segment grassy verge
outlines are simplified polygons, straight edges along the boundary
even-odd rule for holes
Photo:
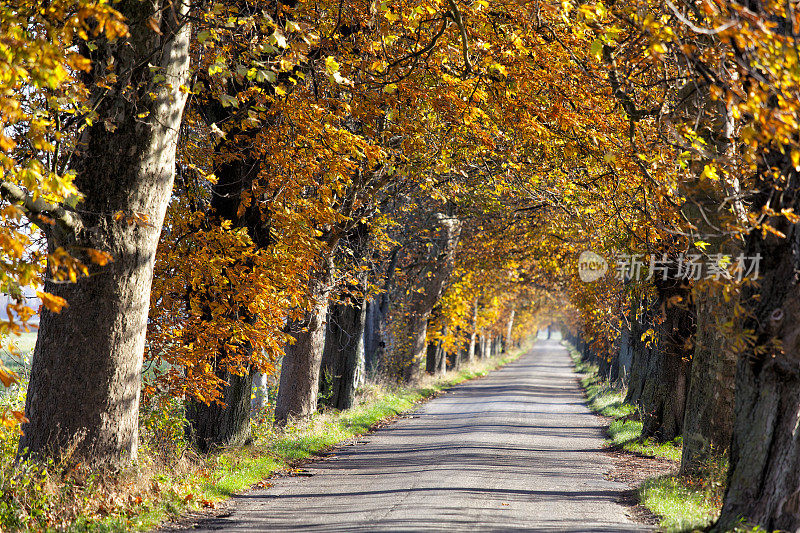
[[[419,403],[458,383],[481,376],[517,358],[529,348],[529,344],[504,357],[484,360],[437,378],[426,377],[417,386],[405,388],[371,385],[360,391],[356,406],[350,410],[320,412],[307,421],[296,423],[282,430],[274,429],[265,415],[253,422],[253,443],[247,446],[221,450],[209,455],[199,455],[183,441],[183,421],[179,401],[167,401],[143,411],[140,424],[141,446],[138,463],[127,471],[107,476],[73,466],[68,457],[59,464],[14,463],[17,437],[0,433],[0,531],[148,531],[166,521],[199,509],[216,507],[224,500],[251,487],[268,485],[267,478],[279,471],[296,468],[304,461],[320,455],[332,446],[370,431],[376,424],[414,409]]]
[[[636,407],[624,402],[626,391],[602,379],[598,374],[598,366],[582,361],[577,351],[571,346],[567,346],[574,364],[576,373],[582,374],[581,384],[585,391],[588,405],[592,411],[612,419],[608,431],[609,438],[608,444],[626,451],[650,457],[656,457],[680,461],[682,446],[680,437],[671,442],[661,443],[654,442],[649,439],[641,439],[642,425],[638,411]]]
[[[719,515],[727,465],[724,457],[702,466],[703,476],[689,477],[676,475],[660,476],[645,480],[638,490],[640,503],[660,518],[660,530],[669,532],[700,531],[712,524]],[[598,377],[598,368],[581,360],[577,350],[567,345],[577,373],[582,374],[581,383],[585,391],[589,407],[595,412],[612,419],[608,429],[608,445],[627,452],[649,457],[680,461],[682,448],[680,437],[671,442],[659,443],[641,438],[642,422],[635,406],[624,403],[626,391]]]

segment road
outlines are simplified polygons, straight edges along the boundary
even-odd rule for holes
[[[514,531],[571,532],[646,531],[647,527],[628,520],[624,507],[617,502],[627,486],[604,479],[604,473],[613,467],[613,460],[603,453],[603,421],[592,414],[584,404],[565,349],[556,341],[539,340],[531,351],[513,363],[481,379],[470,381],[423,405],[415,414],[365,437],[366,444],[337,448],[334,458],[314,463],[306,467],[314,476],[278,478],[271,488],[250,492],[236,498],[231,516],[203,521],[195,531],[316,531],[339,532],[407,531]]]

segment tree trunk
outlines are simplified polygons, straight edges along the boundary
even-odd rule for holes
[[[646,380],[647,372],[646,372],[652,349],[646,342],[642,341],[642,336],[649,326],[649,310],[645,310],[642,305],[638,313],[635,313],[631,321],[631,367],[628,390],[625,400],[626,403],[638,405],[640,401]]]
[[[689,305],[689,287],[677,281],[670,280],[656,283],[659,296],[659,310],[661,323],[656,327],[657,345],[650,353],[645,381],[640,401],[643,425],[642,438],[652,438],[658,441],[669,441],[681,435],[685,410],[689,374],[693,349],[692,342],[696,326],[693,306]],[[678,297],[682,297],[683,305],[669,305]]]
[[[58,314],[45,310],[42,314],[26,402],[26,422],[19,451],[58,457],[63,451],[74,448],[74,460],[117,467],[137,458],[138,416],[141,371],[155,253],[174,178],[177,134],[187,96],[177,89],[187,81],[189,29],[186,19],[188,4],[179,2],[126,0],[113,5],[130,23],[130,37],[112,45],[98,38],[90,78],[105,76],[106,66],[113,60],[119,81],[112,89],[98,88],[92,94],[98,116],[79,138],[75,182],[85,197],[78,207],[81,223],[69,237],[48,231],[49,250],[62,246],[78,257],[88,247],[112,253],[113,263],[90,266],[90,275],[71,284],[46,282],[45,291],[66,299],[69,305]],[[147,27],[149,19],[159,25],[159,33]],[[153,79],[159,74],[167,79],[160,84]]]
[[[366,316],[366,302],[362,296],[343,303],[334,303],[329,306],[327,329],[322,364],[320,385],[321,403],[337,409],[347,409],[352,406],[358,386],[363,383],[365,363],[364,356],[364,328]]]
[[[486,336],[481,334],[479,336],[478,347],[479,345],[478,354],[478,359],[484,359],[488,358],[487,347],[487,340]]]
[[[366,304],[365,329],[364,338],[365,364],[365,375],[368,379],[372,379],[378,374],[384,342],[382,335],[384,318],[381,312],[380,305],[380,296],[369,300]]]
[[[632,342],[632,336],[631,329],[627,326],[623,326],[619,339],[619,355],[617,359],[618,365],[617,376],[618,374],[618,382],[624,387],[628,387],[633,357]]]
[[[433,375],[441,375],[445,373],[447,368],[446,361],[447,361],[446,354],[443,348],[441,339],[434,342],[428,343],[426,354],[426,373]],[[443,326],[442,333],[443,335],[447,335],[447,328]]]
[[[797,273],[800,269],[800,229],[782,217],[773,217],[765,222],[787,237],[780,238],[755,228],[747,238],[745,257],[761,257],[760,280],[743,291],[741,302],[749,314],[743,325],[744,330],[752,330],[755,337],[755,346],[749,346],[740,355],[736,367],[735,418],[730,453],[730,466],[727,489],[717,529],[727,531],[741,518],[748,524],[758,525],[767,530],[800,531],[800,397],[800,337],[797,332],[800,321],[800,290]],[[785,169],[794,168],[787,154],[767,153],[768,168],[762,168],[758,188],[762,192],[755,196],[750,212],[761,213],[764,205],[780,213],[782,209],[800,210],[800,181],[796,172],[791,171],[784,181],[772,182],[772,168]]]
[[[712,456],[720,455],[728,450],[733,429],[733,415],[736,365],[736,357],[726,339],[721,324],[727,320],[732,320],[732,304],[725,303],[717,288],[696,289],[695,297],[697,318],[697,331],[684,421],[681,474],[702,474],[702,467]]]
[[[503,353],[509,352],[512,346],[512,342],[511,338],[513,329],[516,310],[512,309],[510,313],[509,319],[507,325],[506,332],[505,336],[503,340]]]
[[[439,300],[443,288],[453,268],[456,248],[459,240],[462,225],[459,220],[437,213],[438,234],[428,264],[421,273],[418,290],[413,290],[409,307],[406,331],[401,359],[403,366],[403,381],[408,382],[414,381],[419,377],[420,363],[426,354],[426,342],[427,324],[434,307]]]
[[[478,334],[477,329],[478,305],[478,299],[475,299],[470,325],[470,331],[469,344],[467,352],[467,362],[472,363],[476,357],[476,346]]]
[[[234,148],[227,140],[217,148],[219,152],[216,156],[220,162],[215,167],[215,175],[219,178],[212,191],[209,213],[206,220],[213,224],[219,225],[229,220],[234,228],[246,228],[254,244],[261,249],[269,246],[269,221],[263,218],[261,209],[255,201],[241,211],[242,192],[249,189],[261,170],[261,161],[246,156],[230,160],[229,151],[246,153],[255,133],[251,130],[232,141],[238,143]],[[252,391],[252,373],[255,369],[241,376],[234,376],[224,369],[225,350],[219,349],[213,363],[216,374],[224,381],[222,394],[225,404],[197,402],[192,399],[187,399],[187,421],[190,427],[186,433],[194,439],[195,445],[201,450],[207,450],[215,446],[234,446],[243,443],[250,434],[250,411],[240,406],[251,405]],[[235,308],[227,311],[237,320],[253,321],[247,308]],[[213,303],[203,299],[201,292],[199,302],[205,313],[204,320],[210,322],[212,318],[211,309]],[[225,343],[237,344],[235,340],[227,338]]]
[[[312,307],[301,322],[290,324],[295,343],[286,346],[281,372],[275,411],[275,422],[280,425],[284,424],[291,418],[305,418],[316,412],[320,370],[325,340],[326,318],[333,271],[332,257],[328,256],[323,261],[320,271],[311,288]]]
[[[251,405],[251,409],[262,409],[268,406],[268,400],[269,376],[260,372],[253,372],[253,399]]]
[[[250,416],[251,408],[251,397],[254,372],[241,376],[225,372],[220,374],[227,384],[223,389],[222,404],[213,402],[209,405],[195,401],[188,401],[186,407],[186,417],[189,423],[187,429],[188,436],[201,452],[208,452],[216,447],[225,446],[240,446],[246,444],[251,438]]]

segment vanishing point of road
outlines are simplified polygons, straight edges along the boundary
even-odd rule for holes
[[[306,466],[312,477],[279,477],[270,488],[249,492],[235,498],[230,516],[202,521],[194,531],[256,532],[293,531],[358,532],[389,531],[517,531],[572,532],[646,531],[649,527],[630,521],[620,500],[626,485],[605,479],[603,474],[613,468],[613,459],[603,452],[603,421],[588,411],[573,373],[567,351],[554,340],[539,340],[532,350],[514,362],[482,378],[459,385],[425,404],[410,416],[364,437],[367,443],[337,448],[332,457]]]

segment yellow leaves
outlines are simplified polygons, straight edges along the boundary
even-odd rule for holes
[[[711,165],[706,164],[701,174],[701,177],[714,181],[719,181],[720,178],[716,167]]]
[[[778,237],[785,240],[786,236],[784,233],[773,227],[769,224],[766,223],[761,225],[762,234],[762,238],[766,238],[766,234],[769,233]]]
[[[781,214],[791,223],[794,224],[800,222],[800,216],[791,209],[785,208],[781,210]]]
[[[327,56],[325,60],[325,71],[330,80],[334,83],[340,85],[348,85],[352,86],[353,82],[341,75],[339,71],[340,65],[334,58],[333,56]]]
[[[68,307],[68,303],[64,298],[41,291],[36,291],[36,295],[42,300],[42,304],[49,310],[56,313],[60,313],[60,312],[64,307]]]
[[[91,71],[92,61],[80,54],[75,53],[71,53],[67,58],[67,63],[72,69],[87,72]]]

